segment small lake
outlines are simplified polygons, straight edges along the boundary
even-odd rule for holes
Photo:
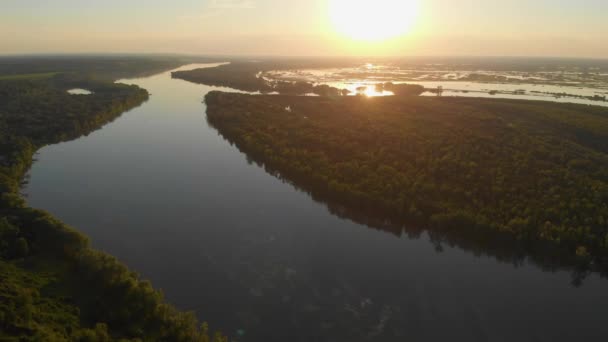
[[[434,244],[427,233],[398,236],[333,215],[324,204],[267,173],[223,139],[206,122],[203,98],[208,91],[220,89],[173,79],[167,72],[150,77],[120,81],[149,89],[151,100],[85,138],[42,148],[32,169],[30,183],[24,190],[32,207],[45,209],[89,236],[94,247],[116,256],[164,291],[167,300],[184,310],[195,310],[200,319],[234,337],[242,329],[239,341],[602,341],[608,340],[608,281],[591,274],[579,288],[572,285],[572,272],[518,258],[515,266],[508,252],[481,247],[471,248]],[[215,65],[189,65],[182,70]]]
[[[86,89],[74,88],[76,89],[71,89],[67,90],[68,93],[72,95],[89,95],[93,94],[92,92]]]

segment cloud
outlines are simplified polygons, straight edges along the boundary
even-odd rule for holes
[[[250,9],[255,8],[255,0],[211,0],[209,7],[215,9]]]

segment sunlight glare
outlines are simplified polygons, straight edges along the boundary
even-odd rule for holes
[[[408,33],[414,24],[418,15],[419,8],[418,4],[418,0],[329,0],[329,13],[333,26],[338,33],[351,39],[367,41],[380,41],[400,36]]]

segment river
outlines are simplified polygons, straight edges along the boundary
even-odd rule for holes
[[[90,237],[94,247],[116,256],[163,291],[168,301],[183,310],[194,310],[201,319],[241,341],[567,341],[605,341],[608,337],[608,282],[592,274],[578,287],[573,286],[570,270],[548,272],[536,264],[525,261],[517,265],[496,260],[495,253],[432,244],[427,233],[397,236],[332,215],[325,204],[313,201],[309,195],[266,173],[206,124],[204,94],[217,88],[171,79],[169,71],[151,77],[121,81],[148,89],[152,97],[145,104],[128,112],[104,128],[80,139],[42,148],[30,173],[30,181],[24,190],[31,206],[47,210]],[[190,65],[184,69],[211,65]]]

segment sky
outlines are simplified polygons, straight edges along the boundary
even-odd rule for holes
[[[41,53],[181,53],[220,55],[345,56],[349,55],[448,56],[544,56],[608,58],[608,0],[400,0],[405,1],[418,1],[418,12],[410,30],[401,36],[382,41],[356,41],[337,34],[328,9],[328,0],[35,0],[0,0],[0,54]],[[379,1],[369,0],[366,5],[372,6]]]

